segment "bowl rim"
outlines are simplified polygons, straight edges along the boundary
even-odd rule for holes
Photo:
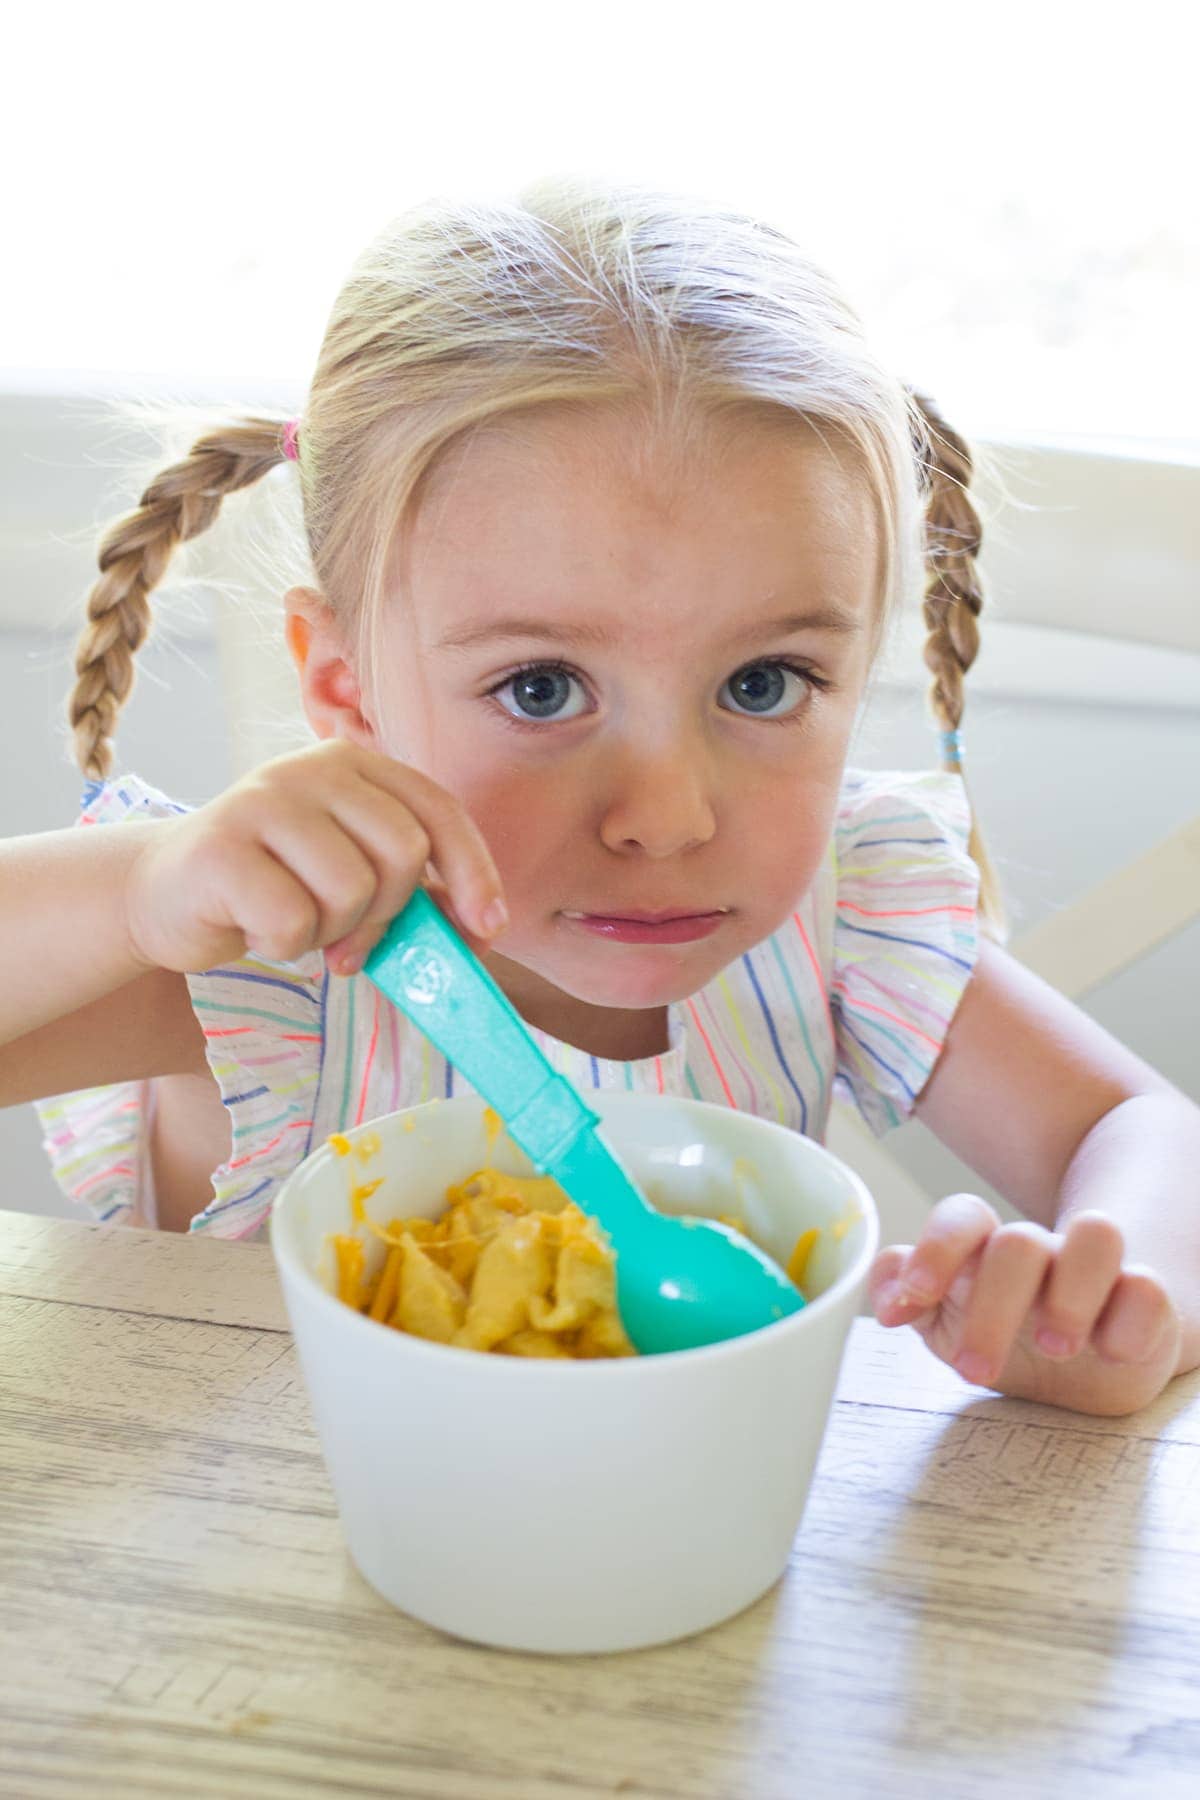
[[[474,1349],[419,1338],[366,1316],[328,1292],[291,1241],[285,1210],[295,1194],[298,1174],[323,1159],[338,1160],[327,1139],[291,1172],[272,1201],[269,1216],[269,1244],[279,1273],[292,1277],[341,1328],[383,1334],[398,1345],[398,1355],[432,1357],[448,1370],[448,1355],[461,1367],[489,1366],[494,1373],[481,1379],[513,1379],[515,1369],[537,1369],[538,1374],[514,1378],[547,1382],[585,1380],[633,1379],[630,1371],[696,1365],[698,1361],[768,1353],[784,1336],[812,1328],[811,1323],[843,1300],[847,1291],[862,1282],[875,1257],[880,1231],[878,1208],[862,1177],[822,1144],[782,1123],[690,1096],[664,1096],[673,1107],[699,1113],[729,1115],[753,1122],[752,1127],[802,1141],[806,1153],[832,1165],[861,1206],[866,1228],[863,1246],[854,1261],[830,1287],[797,1312],[758,1329],[717,1343],[646,1355],[588,1359],[566,1359],[486,1355]],[[423,1112],[430,1104],[451,1109],[485,1107],[488,1103],[473,1093],[426,1101],[363,1121],[342,1135],[366,1134],[392,1121]],[[589,1099],[611,1099],[619,1105],[660,1104],[662,1095],[600,1089]]]

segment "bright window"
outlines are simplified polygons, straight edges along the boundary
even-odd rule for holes
[[[1187,8],[1143,0],[1117,32],[1104,9],[1018,1],[805,9],[750,2],[714,15],[690,6],[514,4],[446,9],[251,5],[212,0],[197,14],[119,3],[63,17],[53,5],[26,10],[0,128],[7,172],[0,382],[12,386],[86,371],[307,380],[334,293],[355,254],[390,216],[431,193],[509,192],[539,174],[565,170],[656,181],[758,212],[792,233],[841,280],[890,361],[968,431],[1140,440],[1200,454],[1200,380],[1194,326],[1200,311],[1200,210],[1195,206],[1194,60],[1183,39]]]

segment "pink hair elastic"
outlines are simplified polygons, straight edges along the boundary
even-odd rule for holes
[[[294,419],[287,422],[283,429],[282,438],[284,454],[288,460],[297,461],[299,456],[297,438],[299,426],[299,419]]]

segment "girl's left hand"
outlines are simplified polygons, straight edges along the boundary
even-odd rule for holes
[[[890,1246],[879,1254],[869,1275],[868,1294],[877,1318],[886,1327],[912,1323],[932,1352],[974,1384],[1086,1412],[1116,1416],[1136,1411],[1156,1397],[1178,1370],[1182,1322],[1161,1278],[1147,1266],[1124,1261],[1124,1237],[1118,1224],[1100,1212],[1078,1212],[1057,1232],[1028,1220],[1003,1225],[994,1209],[978,1195],[955,1194],[937,1203],[916,1246]]]

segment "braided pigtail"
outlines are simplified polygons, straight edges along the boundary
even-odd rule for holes
[[[962,716],[964,705],[964,677],[978,653],[980,641],[978,620],[984,599],[975,562],[982,540],[981,520],[968,490],[974,464],[966,441],[948,425],[930,397],[908,389],[915,412],[914,433],[926,496],[925,517],[926,587],[922,610],[927,631],[923,657],[934,678],[927,695],[931,710],[941,729],[942,767],[963,774]],[[979,911],[982,925],[998,942],[1006,942],[1008,929],[1000,882],[988,855],[973,806],[968,850],[980,873]]]
[[[161,583],[176,547],[212,525],[224,497],[256,481],[285,458],[284,421],[253,415],[200,435],[184,458],[163,469],[144,490],[136,507],[106,529],[97,551],[101,575],[87,598],[87,622],[77,642],[75,660],[76,681],[68,706],[77,764],[85,775],[96,780],[109,774],[112,762],[112,738],[117,716],[132,692],[135,654],[150,632],[149,594]]]

